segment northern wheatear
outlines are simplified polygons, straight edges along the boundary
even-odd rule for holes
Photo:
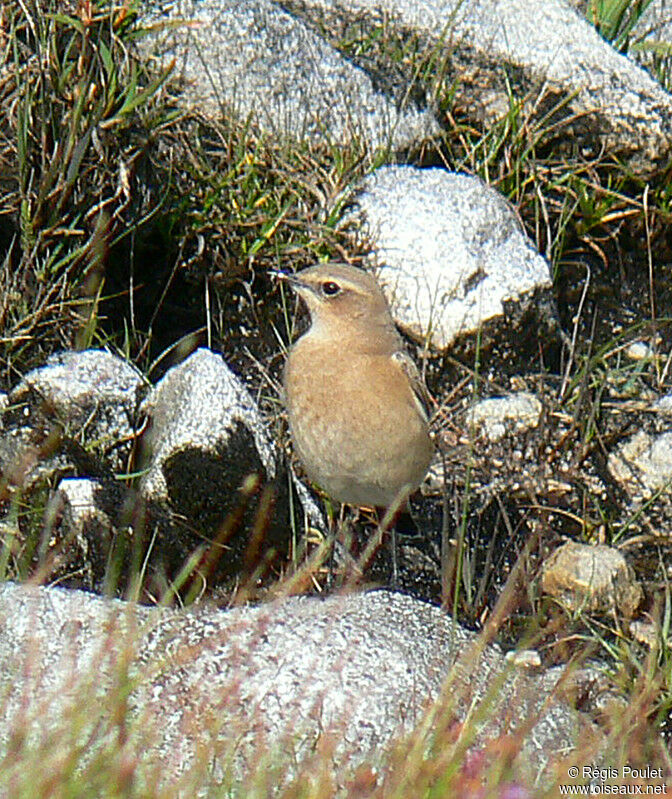
[[[359,269],[339,263],[326,263],[293,274],[279,273],[306,303],[312,320],[309,329],[291,347],[283,375],[291,436],[297,454],[309,478],[323,488],[335,500],[356,506],[401,507],[426,475],[433,453],[425,404],[426,390],[413,361],[406,353],[383,294],[374,277]]]

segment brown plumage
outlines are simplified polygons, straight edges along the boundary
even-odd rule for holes
[[[425,405],[426,391],[414,363],[404,350],[382,291],[371,274],[347,265],[330,263],[309,268],[293,275],[281,274],[307,305],[311,318],[311,326],[291,348],[284,372],[284,383],[291,435],[296,452],[310,479],[318,484],[334,499],[348,504],[387,507],[403,499],[419,485],[425,475],[433,454]]]

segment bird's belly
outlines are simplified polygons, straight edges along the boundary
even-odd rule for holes
[[[377,395],[366,389],[357,390],[358,383],[339,374],[322,374],[319,387],[311,383],[302,399],[301,385],[288,384],[291,432],[296,450],[309,478],[318,484],[335,499],[352,504],[389,506],[405,488],[414,489],[423,478],[432,455],[432,446],[424,423],[412,404],[391,402],[389,396]],[[342,384],[347,382],[347,393]]]

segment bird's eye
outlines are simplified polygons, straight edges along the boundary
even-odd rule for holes
[[[340,286],[336,283],[332,281],[325,281],[322,285],[322,290],[323,294],[329,297],[332,297],[338,294],[341,290]]]

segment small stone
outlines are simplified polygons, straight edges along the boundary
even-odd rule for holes
[[[630,633],[634,639],[650,648],[654,648],[660,645],[661,641],[661,631],[660,626],[651,621],[634,620],[629,623]],[[668,648],[672,646],[672,640],[668,639],[666,644]]]
[[[633,616],[643,597],[642,588],[636,580],[632,569],[619,551],[605,545],[591,546],[569,541],[553,552],[543,565],[542,580],[542,591],[555,598],[571,612],[583,611],[599,613],[610,612],[617,609],[627,617]]]
[[[513,650],[506,653],[505,659],[514,665],[514,666],[530,670],[541,668],[541,658],[538,651],[534,650]]]
[[[541,402],[533,395],[523,392],[504,397],[493,397],[482,400],[473,407],[468,417],[469,423],[482,430],[490,441],[496,441],[502,439],[509,431],[514,433],[536,427],[540,420],[542,409]]]
[[[650,497],[657,491],[668,486],[672,480],[672,430],[654,437],[641,429],[608,456],[608,467],[611,474],[634,499],[641,499]]]
[[[653,409],[657,412],[663,414],[672,414],[672,393],[663,396],[656,400],[653,404]]]
[[[631,342],[625,350],[626,356],[633,360],[643,360],[651,357],[655,354],[651,346],[646,342],[640,340],[640,341]]]
[[[61,480],[49,504],[52,513],[61,517],[55,542],[62,551],[56,563],[58,571],[68,575],[67,585],[98,591],[102,591],[116,532],[112,516],[119,517],[124,502],[123,489],[120,484],[102,480],[82,478],[66,478]]]
[[[96,501],[96,490],[101,487],[99,481],[82,478],[66,478],[60,482],[57,491],[60,495],[64,504],[64,514],[71,531],[78,535],[84,527],[92,522],[101,523],[107,527],[111,528],[111,522],[108,516],[98,505]]]

